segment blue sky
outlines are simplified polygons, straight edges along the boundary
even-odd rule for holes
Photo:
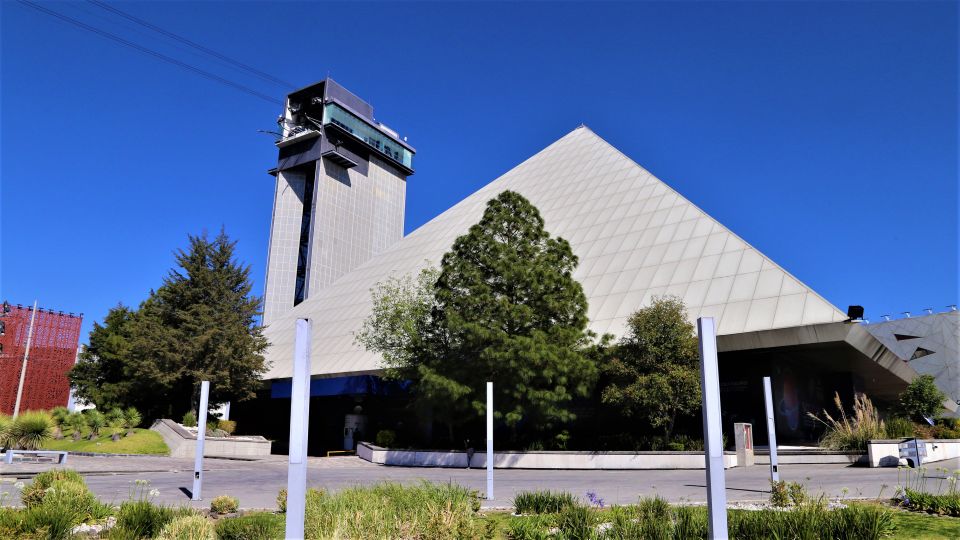
[[[957,22],[956,2],[732,3],[321,4],[285,3],[122,3],[119,8],[299,86],[331,76],[374,105],[378,119],[405,134],[418,150],[415,175],[408,181],[406,231],[412,230],[583,122],[839,307],[862,303],[871,318],[958,302]],[[0,297],[85,314],[85,332],[117,302],[136,305],[158,286],[188,234],[227,229],[262,292],[273,185],[267,171],[277,159],[271,138],[255,130],[272,128],[280,107],[126,48],[13,2],[3,2],[0,10],[0,175]],[[219,63],[87,3],[47,3],[47,7],[281,99],[286,89]]]

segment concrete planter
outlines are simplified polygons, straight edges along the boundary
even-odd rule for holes
[[[523,451],[502,451],[494,453],[494,467],[504,469],[508,468],[525,469],[639,470],[648,469],[705,469],[704,452],[633,452]],[[357,445],[357,456],[369,462],[390,466],[467,468],[467,453],[462,451],[420,450],[399,450],[383,448],[364,442]],[[486,454],[478,450],[470,461],[470,468],[484,468],[486,464]],[[737,465],[735,452],[724,453],[724,467],[729,468]]]
[[[272,442],[260,436],[222,437],[209,437],[205,437],[204,455],[210,457],[250,458],[270,455]],[[194,458],[196,450],[196,435],[185,429],[180,424],[168,419],[156,420],[150,429],[160,433],[170,450],[171,457],[188,458]]]
[[[899,443],[911,439],[888,439],[884,440],[871,440],[868,444],[869,463],[871,467],[896,467],[901,463],[899,455]],[[924,464],[960,457],[960,439],[936,439],[919,441],[926,446],[927,457],[922,460]]]

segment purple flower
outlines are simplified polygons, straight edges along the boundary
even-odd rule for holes
[[[594,505],[600,508],[604,508],[604,500],[598,496],[596,492],[588,491],[586,495],[589,501]]]

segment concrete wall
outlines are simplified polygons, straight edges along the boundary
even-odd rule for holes
[[[701,469],[705,467],[704,454],[700,452],[584,452],[562,451],[514,452],[494,452],[494,468],[542,469]],[[457,451],[431,451],[395,450],[378,447],[367,443],[359,443],[356,455],[367,461],[390,466],[467,468],[467,453]],[[470,462],[472,468],[484,468],[486,464],[486,454],[478,451]],[[724,464],[727,468],[736,466],[736,454],[727,452],[724,456]]]
[[[260,436],[246,436],[242,437],[205,437],[204,456],[213,457],[254,457],[270,455],[272,442]],[[196,436],[184,429],[174,421],[167,419],[156,420],[151,429],[160,434],[170,449],[170,457],[189,458],[195,457],[196,449]]]
[[[871,467],[896,467],[901,463],[899,455],[899,444],[907,439],[895,439],[893,440],[871,440],[868,444],[868,451],[869,463]],[[921,440],[926,447],[927,456],[922,459],[922,464],[930,463],[960,457],[960,440],[956,439]]]

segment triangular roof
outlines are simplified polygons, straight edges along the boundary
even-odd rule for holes
[[[315,293],[265,329],[271,345],[267,358],[273,364],[265,379],[291,377],[295,319],[307,316],[312,322],[312,374],[321,375],[370,373],[380,369],[380,357],[355,344],[353,335],[371,309],[370,288],[390,276],[416,273],[428,263],[437,264],[456,238],[480,219],[487,201],[505,189],[516,190],[540,209],[550,234],[567,239],[581,262],[574,276],[581,282],[589,301],[590,328],[599,333],[621,334],[629,315],[659,295],[670,294],[683,298],[692,321],[699,316],[715,316],[719,335],[846,320],[845,314],[586,127],[581,126],[438,216],[326,288]]]

